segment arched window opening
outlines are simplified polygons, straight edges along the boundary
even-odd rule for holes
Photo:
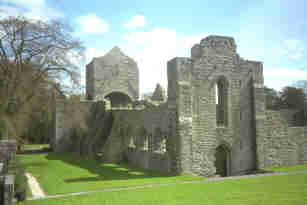
[[[216,122],[218,126],[227,126],[228,124],[228,87],[227,82],[225,77],[220,77],[217,81],[215,86],[216,92]]]

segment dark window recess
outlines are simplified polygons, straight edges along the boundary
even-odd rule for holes
[[[217,91],[216,98],[216,122],[218,126],[227,126],[228,124],[228,86],[226,78],[223,76],[219,78],[216,84],[216,93]]]

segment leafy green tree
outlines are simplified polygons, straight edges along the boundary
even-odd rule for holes
[[[279,109],[280,99],[278,95],[278,92],[272,88],[264,87],[264,89],[266,100],[266,109],[276,110]]]
[[[304,89],[292,87],[287,86],[289,87],[284,87],[282,91],[280,92],[281,106],[283,108],[290,109],[303,110],[304,108],[306,96],[303,90]]]

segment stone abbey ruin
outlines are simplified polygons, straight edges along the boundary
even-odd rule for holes
[[[232,37],[218,36],[208,36],[192,47],[190,58],[175,58],[167,62],[167,69],[168,85],[166,98],[162,88],[158,85],[151,100],[139,100],[139,74],[136,62],[121,52],[119,48],[115,47],[103,57],[95,58],[87,65],[86,74],[86,92],[87,100],[81,102],[77,110],[65,100],[57,100],[55,108],[55,133],[53,141],[53,147],[55,151],[73,151],[85,156],[100,156],[104,161],[113,162],[126,161],[139,167],[177,174],[182,173],[194,173],[198,175],[207,176],[219,175],[224,176],[246,174],[265,167],[293,165],[307,162],[307,127],[293,127],[292,116],[295,111],[287,110],[273,111],[265,109],[265,100],[262,62],[244,60],[237,54],[235,41]],[[87,123],[84,136],[74,137],[73,132],[70,112],[78,112]]]

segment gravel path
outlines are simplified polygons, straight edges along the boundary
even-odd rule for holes
[[[28,180],[28,183],[33,197],[31,198],[34,199],[41,199],[46,197],[46,196],[40,186],[38,182],[35,177],[30,174],[31,173],[27,173],[25,174]]]
[[[283,172],[269,173],[263,174],[247,175],[239,176],[221,177],[211,178],[207,178],[203,180],[192,181],[178,182],[162,184],[154,184],[138,186],[131,187],[117,188],[110,188],[99,190],[83,192],[73,193],[64,194],[50,195],[45,195],[42,193],[45,196],[41,197],[37,197],[29,198],[27,200],[45,199],[48,198],[58,198],[76,196],[81,195],[85,195],[93,193],[110,192],[116,191],[133,190],[148,188],[166,186],[180,184],[187,184],[202,183],[206,183],[218,181],[231,180],[243,179],[250,178],[258,178],[266,176],[279,176],[290,175],[303,174],[307,174],[307,170],[305,171],[301,171]]]

